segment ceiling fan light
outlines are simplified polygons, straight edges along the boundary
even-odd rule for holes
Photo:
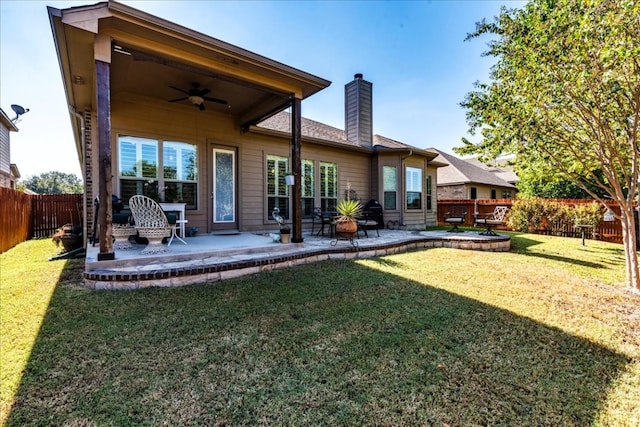
[[[203,103],[204,103],[204,101],[203,97],[195,95],[192,95],[188,97],[189,101],[195,105],[199,105]]]

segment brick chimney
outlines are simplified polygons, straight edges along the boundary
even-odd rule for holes
[[[355,142],[363,146],[372,147],[372,139],[373,135],[372,126],[372,83],[364,80],[362,74],[359,73],[354,75],[354,80],[345,85],[345,126],[346,136],[349,141]]]

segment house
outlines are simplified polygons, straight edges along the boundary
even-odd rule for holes
[[[435,160],[449,165],[437,169],[437,182],[438,200],[490,199],[506,199],[515,197],[517,190],[516,186],[517,176],[511,169],[505,166],[487,165],[475,159],[464,160],[442,151],[435,150],[440,154]]]
[[[495,174],[503,180],[515,186],[518,182],[519,178],[514,169],[509,163],[515,157],[511,155],[507,156],[501,156],[492,161],[482,162],[476,157],[464,160],[478,167],[482,168]]]
[[[16,187],[16,182],[20,177],[19,171],[16,165],[10,162],[10,132],[17,132],[18,129],[12,120],[11,121],[4,111],[5,110],[0,109],[0,187],[15,189]]]
[[[126,206],[131,195],[144,194],[166,202],[184,203],[188,224],[206,232],[265,231],[277,228],[271,214],[275,206],[292,226],[292,242],[302,242],[302,230],[311,227],[313,208],[329,209],[349,192],[364,202],[378,199],[384,208],[384,218],[415,229],[436,223],[436,204],[432,197],[436,187],[437,152],[421,149],[373,134],[372,111],[372,84],[358,74],[345,85],[345,131],[301,117],[302,101],[329,86],[328,80],[113,1],[65,9],[48,8],[49,15],[71,117],[77,151],[85,184],[85,229],[93,230],[94,199],[105,200],[99,205],[97,219],[99,226],[100,260],[113,258],[110,234],[112,194],[120,197]],[[295,177],[295,185],[287,186],[284,176],[291,171]]]

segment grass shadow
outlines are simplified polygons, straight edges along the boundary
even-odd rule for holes
[[[532,250],[531,248],[543,243],[533,238],[531,234],[509,233],[511,236],[511,250],[519,254],[527,256],[540,258],[588,268],[601,269],[609,268],[613,264],[620,265],[624,264],[622,248],[619,252],[610,248],[598,249],[598,254],[619,255],[617,261],[610,256],[602,257],[602,262],[595,262],[583,259],[576,256],[576,251],[566,248],[567,255],[560,255],[561,249],[555,252],[545,252]],[[583,246],[581,250],[595,254],[595,250]]]
[[[54,293],[19,388],[7,425],[443,425],[592,425],[612,383],[628,361],[627,357],[601,346],[511,312],[350,261],[326,261],[206,286],[121,292],[87,291],[74,285],[78,271],[69,270]]]

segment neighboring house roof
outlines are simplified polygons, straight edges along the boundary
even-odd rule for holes
[[[394,150],[413,151],[415,154],[422,155],[432,160],[436,158],[438,153],[432,150],[421,149],[377,134],[373,136],[373,149],[367,148],[355,142],[346,139],[346,133],[344,130],[303,117],[301,120],[301,131],[303,139],[312,140],[319,143],[329,143],[331,146],[336,144],[345,148],[361,151],[373,151]],[[288,135],[291,130],[290,113],[286,112],[281,112],[257,124],[252,130],[259,132],[270,131]]]
[[[516,188],[514,185],[504,180],[494,173],[485,168],[477,166],[471,162],[456,157],[447,153],[433,149],[440,154],[435,161],[447,162],[449,166],[439,168],[437,176],[437,186],[455,185],[471,183],[497,186],[508,188]]]
[[[510,183],[515,185],[519,181],[519,177],[514,171],[513,167],[507,164],[510,159],[505,157],[506,158],[499,158],[493,161],[485,163],[482,162],[477,158],[466,159],[464,160],[474,165],[487,170],[495,174],[503,180]]]
[[[21,175],[17,166],[15,163],[11,163],[10,165],[10,169],[12,174],[15,179],[17,179],[21,178]]]
[[[0,120],[3,125],[10,131],[18,132],[18,129],[16,126],[13,121],[12,122],[1,107],[0,110]]]

